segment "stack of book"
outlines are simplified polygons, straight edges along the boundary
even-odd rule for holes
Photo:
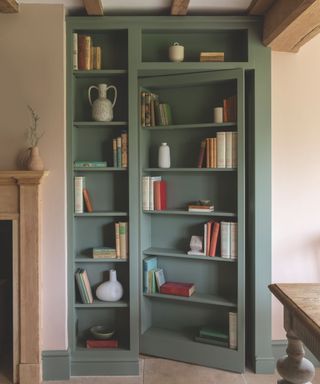
[[[196,252],[191,250],[187,252],[189,255],[193,255],[208,256],[212,257],[216,256],[217,250],[218,239],[220,228],[220,223],[212,220],[204,224],[203,232],[203,236],[199,236],[199,238],[203,240],[203,245],[202,250]]]
[[[208,212],[213,212],[214,210],[214,205],[207,205],[193,204],[189,204],[188,207],[188,211],[191,212],[197,212],[201,213]]]
[[[116,251],[116,249],[115,248],[107,247],[96,247],[92,249],[92,256],[94,259],[109,258],[113,259],[117,258]]]
[[[75,176],[74,184],[75,202],[75,213],[83,213],[85,208],[87,212],[93,212],[93,208],[92,203],[87,187],[86,188],[85,177],[83,176]]]
[[[93,297],[91,288],[87,273],[85,269],[79,268],[75,271],[75,276],[81,299],[83,304],[92,304],[93,302]]]
[[[102,168],[107,167],[107,162],[105,161],[75,161],[74,163],[74,167],[77,168]]]
[[[237,120],[237,97],[238,96],[234,95],[223,99],[223,121],[226,122],[236,122]]]
[[[224,52],[201,52],[200,55],[200,62],[224,62]]]
[[[126,222],[116,222],[115,225],[115,240],[116,248],[115,246],[116,254],[116,258],[123,259],[128,259],[128,249],[129,251],[128,241],[129,237],[128,236],[128,223]]]
[[[238,251],[237,253],[238,245],[238,226],[236,222],[226,222],[222,221],[221,224],[221,257],[226,258],[236,259],[237,257]]]
[[[142,179],[143,204],[143,210],[158,210],[158,211],[167,209],[166,181],[162,180],[161,176],[143,176]]]
[[[228,347],[229,345],[229,338],[228,334],[224,332],[212,327],[207,326],[205,327],[200,328],[199,333],[195,338],[195,341],[207,344],[210,344],[224,347]]]
[[[237,168],[237,132],[226,131],[228,132],[220,131],[222,132],[217,132],[216,137],[208,138],[201,141],[200,149],[197,166],[200,168],[204,167],[207,168]]]
[[[126,131],[123,131],[119,137],[113,139],[113,165],[114,167],[123,168],[127,168],[128,166],[128,135]]]
[[[150,127],[158,125],[163,126],[172,124],[172,114],[170,105],[166,103],[159,103],[159,96],[154,93],[146,91],[141,91],[141,127]]]
[[[118,340],[116,339],[107,339],[103,340],[91,339],[87,339],[86,342],[86,348],[90,349],[97,348],[118,348]]]
[[[102,51],[100,46],[93,46],[92,37],[88,35],[73,33],[73,69],[76,70],[93,70],[91,69],[100,70],[101,68],[101,63]]]

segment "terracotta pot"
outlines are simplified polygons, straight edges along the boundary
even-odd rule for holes
[[[44,165],[42,160],[40,156],[39,149],[37,146],[30,148],[30,154],[28,162],[27,169],[33,171],[40,171],[44,170]]]

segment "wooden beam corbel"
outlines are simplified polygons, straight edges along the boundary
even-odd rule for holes
[[[84,5],[86,9],[86,11],[88,15],[97,16],[103,16],[104,14],[104,12],[101,0],[82,0],[84,1]]]
[[[19,11],[19,2],[18,4],[17,0],[0,0],[0,12],[3,13],[18,13]]]
[[[276,51],[293,52],[297,52],[300,47],[320,32],[320,0],[276,0],[265,14],[264,19],[263,43]]]
[[[189,1],[191,0],[172,0],[171,11],[171,15],[186,15],[188,11]]]
[[[252,0],[252,1],[248,9],[248,13],[251,15],[264,15],[267,11],[272,5],[275,1],[276,0]]]

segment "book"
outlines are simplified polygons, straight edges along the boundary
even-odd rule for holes
[[[214,206],[212,205],[201,205],[189,204],[188,207],[188,211],[191,212],[213,212],[214,210]]]
[[[210,168],[210,142],[209,138],[206,138],[206,168]]]
[[[154,210],[164,210],[167,208],[166,197],[166,181],[162,180],[157,180],[153,182],[154,192]]]
[[[214,138],[212,138],[212,168],[217,168],[217,141],[216,137]]]
[[[112,141],[113,157],[113,167],[118,167],[118,163],[117,150],[117,139],[113,139]]]
[[[93,208],[91,199],[87,188],[83,188],[83,198],[85,205],[87,213],[88,212],[93,212]]]
[[[120,233],[119,224],[117,221],[115,224],[115,240],[116,250],[116,254],[117,258],[120,258]]]
[[[231,259],[235,259],[237,258],[238,244],[238,226],[236,222],[231,222],[230,225],[230,257]]]
[[[225,58],[225,56],[224,52],[200,52],[200,62],[224,62]]]
[[[214,222],[213,225],[211,237],[210,243],[209,256],[213,257],[216,256],[216,252],[218,239],[220,227],[220,223],[218,222]]]
[[[203,327],[199,330],[199,335],[200,337],[214,340],[218,340],[226,342],[228,345],[228,341],[229,337],[227,333],[223,332],[220,331],[215,328],[207,326]]]
[[[230,131],[224,133],[226,138],[225,141],[225,167],[228,168],[232,168],[232,132]]]
[[[116,258],[116,250],[115,248],[105,247],[98,247],[92,249],[92,257],[95,258]]]
[[[141,115],[140,120],[141,118],[141,126],[144,127],[145,127],[145,92],[141,92],[141,106],[140,104]]]
[[[80,274],[83,280],[87,297],[88,301],[88,303],[92,304],[94,300],[93,299],[92,291],[91,288],[89,280],[87,273],[87,271],[83,269]]]
[[[150,193],[149,188],[150,190],[150,177],[148,176],[143,176],[142,179],[142,206],[143,210],[149,210],[150,202],[149,204],[150,197]]]
[[[217,168],[225,168],[226,166],[226,132],[217,132],[216,136],[217,140]]]
[[[202,140],[200,145],[200,149],[199,154],[197,166],[198,168],[202,168],[203,167],[204,157],[206,145],[206,140]]]
[[[128,166],[128,135],[126,131],[123,131],[121,134],[121,161],[122,167],[127,168]]]
[[[121,137],[117,137],[116,141],[117,145],[117,167],[121,167],[120,168],[123,166],[122,163],[122,142]]]
[[[118,348],[118,340],[114,339],[96,340],[98,339],[87,339],[86,342],[86,348],[90,349],[93,348]]]
[[[156,286],[155,273],[156,269],[153,269],[147,272],[148,283],[148,291],[147,293],[151,294],[156,293],[157,290]]]
[[[232,132],[232,162],[231,166],[232,168],[236,168],[237,167],[237,163],[238,161],[237,157],[238,149],[237,151],[238,141],[238,133],[236,132]]]
[[[158,292],[160,292],[160,289],[162,285],[166,282],[163,269],[157,269],[154,271],[155,277],[155,278],[157,286]]]
[[[82,302],[82,303],[86,304],[90,304],[93,303],[93,297],[91,288],[87,274],[86,270],[82,269],[83,268],[78,268],[75,273],[76,280]]]
[[[209,256],[210,248],[211,237],[211,233],[213,222],[214,221],[210,221],[206,224],[207,226],[207,238],[205,254],[207,256]]]
[[[160,293],[165,294],[180,296],[189,297],[195,292],[195,285],[192,283],[169,282],[168,282],[166,282],[160,286]]]
[[[162,177],[160,176],[151,176],[149,179],[149,210],[154,210],[154,182],[157,181],[161,181]]]
[[[85,288],[83,280],[82,281],[80,274],[81,270],[82,269],[78,268],[75,273],[75,276],[78,289],[82,303],[87,303],[87,300],[85,292]]]
[[[73,70],[78,70],[78,35],[77,33],[73,33]]]
[[[127,259],[128,257],[127,239],[128,233],[128,223],[126,222],[119,222],[119,232],[120,250],[120,259]]]
[[[228,258],[232,257],[231,256],[230,241],[230,222],[226,222],[222,221],[221,224],[221,257]]]
[[[78,69],[81,70],[90,70],[91,66],[91,44],[92,46],[91,36],[80,34],[82,35],[78,35]]]
[[[228,341],[223,341],[212,339],[205,338],[200,336],[195,336],[194,340],[198,342],[200,342],[206,344],[214,345],[224,347],[228,347],[229,345]]]
[[[229,312],[228,316],[229,320],[229,348],[233,349],[237,349],[237,313],[235,312]]]
[[[83,213],[84,211],[83,196],[83,192],[85,180],[86,179],[82,176],[75,176],[74,181],[74,193],[75,209],[75,213]]]
[[[100,70],[102,65],[102,59],[101,61],[102,56],[101,47],[99,46],[95,47],[93,47],[92,67],[95,70]]]
[[[143,261],[144,285],[143,284],[144,292],[147,293],[151,293],[151,287],[149,281],[148,272],[154,270],[155,270],[158,268],[157,261],[157,257],[146,257]]]
[[[74,164],[75,167],[79,167],[92,168],[96,167],[99,168],[103,167],[107,167],[107,162],[105,161],[75,161]]]

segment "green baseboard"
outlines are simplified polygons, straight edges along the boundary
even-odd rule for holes
[[[270,374],[274,373],[275,367],[275,361],[274,357],[255,357],[255,373],[260,374]]]
[[[277,360],[281,357],[287,354],[286,351],[287,345],[287,341],[285,340],[273,340],[272,343],[272,349],[275,360]],[[313,363],[315,367],[320,367],[319,361],[316,358],[310,351],[309,349],[304,346],[305,352],[305,357]]]
[[[59,351],[57,350],[55,351],[42,351],[42,356],[43,380],[47,381],[52,380],[70,380],[70,352],[67,350],[63,350]]]
[[[139,376],[139,360],[134,360],[132,361],[73,361],[71,364],[71,376]]]

